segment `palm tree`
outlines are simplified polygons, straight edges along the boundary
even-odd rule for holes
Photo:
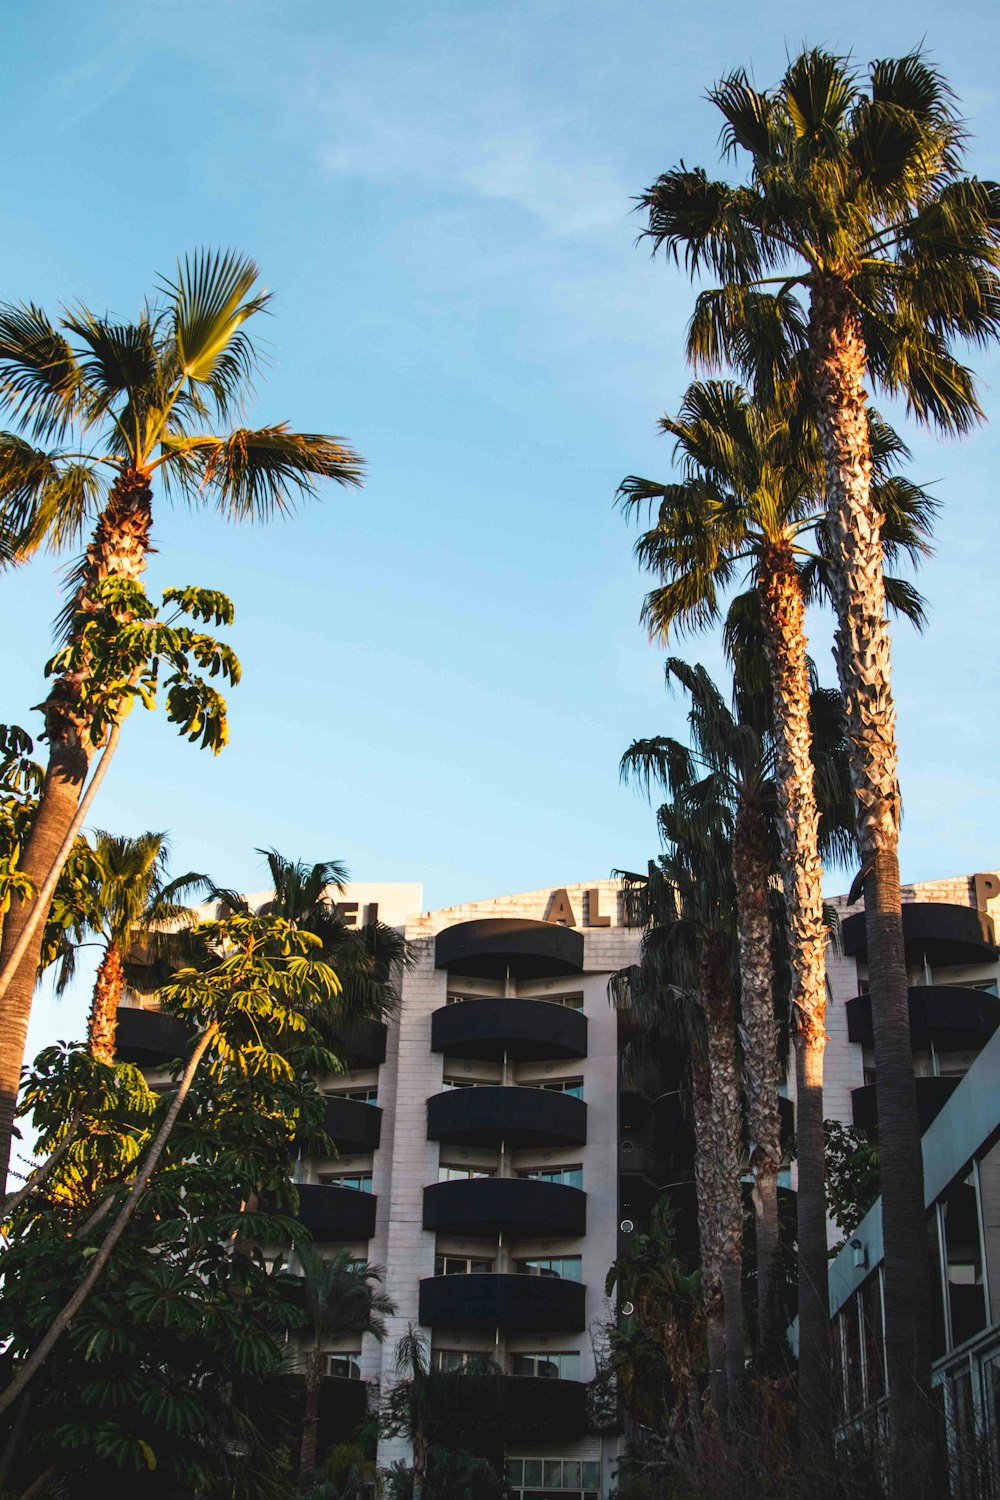
[[[230,521],[263,520],[288,510],[291,497],[312,494],[321,479],[360,484],[361,462],[349,446],[330,436],[292,432],[285,423],[253,429],[228,425],[252,390],[260,352],[245,325],[269,303],[254,262],[233,252],[199,251],[185,259],[133,322],[120,322],[80,307],[54,322],[33,303],[0,306],[0,395],[17,429],[0,434],[0,531],[12,538],[15,555],[24,556],[44,544],[55,550],[77,545],[90,533],[85,553],[71,573],[71,593],[63,619],[71,636],[103,597],[104,580],[136,580],[144,571],[150,544],[154,482],[169,496],[200,506],[210,502]],[[49,747],[48,767],[20,865],[38,890],[59,857],[97,749],[81,708],[89,675],[57,675],[42,707]],[[36,929],[0,1002],[0,1182],[6,1174],[13,1114],[45,914],[26,898],[14,898],[6,916],[0,947],[0,968],[5,970],[23,929],[32,920]]]
[[[699,295],[689,334],[689,353],[708,366],[729,358],[766,396],[800,350],[805,354],[825,465],[838,669],[847,704],[868,928],[879,1112],[889,1125],[883,1148],[888,1378],[902,1462],[924,1483],[909,1437],[920,1437],[930,1380],[929,1299],[923,1228],[923,1180],[910,1047],[898,872],[898,769],[881,551],[881,518],[875,499],[866,382],[903,397],[916,418],[952,432],[966,432],[981,416],[973,373],[954,354],[955,341],[984,343],[1000,335],[1000,186],[963,174],[965,131],[946,81],[919,53],[872,63],[864,84],[845,59],[814,49],[793,59],[776,89],[759,93],[741,70],[725,77],[709,94],[723,116],[726,151],[751,156],[750,179],[735,186],[683,165],[661,176],[643,197],[653,245],[684,261],[692,275],[710,272],[722,284]]]
[[[740,1083],[735,1002],[736,947],[732,919],[735,902],[728,853],[721,830],[680,804],[661,807],[657,819],[667,852],[648,864],[646,876],[628,876],[636,915],[645,927],[639,963],[611,980],[611,998],[632,1008],[640,1025],[650,1026],[667,1044],[681,1044],[688,1062],[695,1143],[695,1182],[706,1320],[711,1402],[723,1427],[740,1400],[744,1367],[744,1336],[742,1302],[742,1228]]]
[[[308,1318],[306,1329],[307,1342],[300,1346],[299,1353],[305,1379],[305,1407],[300,1454],[299,1485],[303,1489],[313,1481],[316,1469],[320,1390],[326,1370],[329,1347],[347,1336],[369,1334],[382,1343],[386,1333],[384,1317],[394,1315],[395,1305],[388,1295],[378,1290],[385,1276],[382,1268],[359,1262],[347,1250],[340,1250],[327,1260],[313,1247],[305,1246],[299,1252],[302,1274],[302,1290]]]
[[[170,845],[164,833],[145,832],[134,839],[96,830],[93,847],[85,844],[71,862],[75,878],[58,891],[53,903],[50,926],[56,933],[43,948],[38,972],[57,961],[56,993],[63,994],[74,976],[78,949],[95,943],[103,950],[95,981],[88,1024],[88,1048],[95,1059],[110,1065],[114,1060],[118,1009],[124,990],[143,984],[143,971],[169,958],[179,932],[196,921],[198,914],[175,899],[191,891],[207,892],[212,886],[207,876],[191,872],[168,882],[165,878]]]
[[[637,542],[637,555],[662,582],[647,595],[642,614],[654,638],[667,639],[672,630],[703,628],[723,616],[723,596],[745,568],[752,590],[733,599],[725,616],[727,648],[745,688],[769,688],[773,709],[774,776],[796,1028],[797,1128],[799,1146],[800,1396],[808,1446],[830,1445],[829,1328],[826,1265],[822,1083],[826,996],[821,852],[843,858],[855,847],[844,831],[843,756],[815,756],[811,718],[822,705],[812,689],[805,631],[805,604],[828,590],[830,569],[822,458],[802,379],[793,375],[780,383],[773,404],[757,403],[732,382],[700,382],[689,387],[677,418],[663,417],[660,427],[674,436],[683,478],[671,485],[631,476],[619,488],[626,509],[657,504],[655,523]],[[877,475],[873,490],[884,516],[884,549],[892,561],[902,552],[916,561],[925,551],[933,504],[924,491],[892,470],[906,449],[892,429],[873,413],[869,420]],[[923,603],[908,582],[887,579],[892,605],[920,624]]]
[[[679,681],[692,697],[689,717],[695,749],[665,737],[634,741],[621,760],[622,779],[638,778],[649,792],[653,781],[668,795],[705,809],[723,825],[731,847],[740,973],[744,1081],[754,1186],[757,1256],[758,1350],[764,1362],[777,1346],[779,1312],[772,1298],[773,1271],[778,1239],[777,1180],[781,1165],[781,1125],[778,1102],[778,1065],[769,884],[774,863],[768,803],[771,788],[767,744],[753,723],[736,721],[705,669],[671,657],[666,662],[667,682]]]

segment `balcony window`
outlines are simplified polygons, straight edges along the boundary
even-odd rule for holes
[[[520,1178],[559,1183],[582,1189],[583,1185],[583,1172],[582,1165],[575,1164],[566,1166],[524,1168],[517,1173]]]
[[[497,1174],[493,1168],[469,1166],[454,1166],[442,1163],[439,1167],[438,1181],[443,1182],[493,1177]]]
[[[477,1274],[488,1274],[494,1272],[494,1261],[490,1259],[469,1257],[445,1254],[440,1254],[435,1256],[435,1267],[434,1274],[437,1276]]]
[[[357,1191],[369,1193],[373,1192],[373,1176],[371,1171],[359,1171],[341,1174],[330,1174],[323,1179],[325,1184]]]
[[[516,1265],[517,1274],[538,1276],[572,1280],[578,1282],[582,1280],[582,1257],[573,1256],[535,1258],[518,1261]]]
[[[360,1357],[360,1350],[353,1351],[332,1353],[328,1355],[327,1366],[327,1374],[335,1378],[361,1380]]]
[[[431,1353],[431,1371],[441,1373],[488,1373],[492,1363],[491,1356],[485,1352],[465,1350],[433,1349]]]
[[[548,994],[537,997],[547,1003],[560,1005],[566,1008],[581,1011],[584,1007],[584,997],[582,993],[552,995]]]
[[[556,1492],[561,1500],[598,1500],[601,1482],[600,1462],[593,1460],[508,1458],[506,1465],[506,1487],[508,1495],[517,1500],[543,1500],[539,1492]]]
[[[541,1378],[579,1380],[580,1356],[578,1351],[553,1352],[540,1352],[518,1353],[511,1355],[511,1373],[516,1376]]]
[[[497,1087],[500,1079],[493,1079],[462,1077],[445,1074],[442,1081],[443,1090],[474,1088],[479,1087]]]
[[[377,1105],[377,1085],[361,1087],[345,1090],[327,1090],[325,1097],[332,1099],[347,1099]]]
[[[954,1347],[982,1330],[987,1321],[982,1245],[976,1173],[975,1169],[963,1179],[953,1184],[938,1205],[949,1324],[950,1346]]]
[[[546,1091],[557,1092],[582,1100],[583,1096],[583,1078],[567,1078],[565,1079],[551,1079],[527,1081],[523,1086],[535,1087]]]

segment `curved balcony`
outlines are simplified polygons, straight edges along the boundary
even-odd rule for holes
[[[500,1328],[510,1333],[543,1333],[581,1331],[586,1325],[585,1313],[586,1291],[581,1283],[562,1279],[511,1274],[471,1274],[432,1277],[420,1280],[419,1321],[422,1326],[471,1329]]]
[[[354,1443],[358,1429],[368,1414],[368,1383],[360,1380],[326,1376],[322,1379],[319,1395],[318,1448],[321,1454],[326,1447],[334,1443]],[[296,1413],[299,1427],[303,1419],[306,1394],[305,1377],[299,1374],[284,1374],[276,1377],[277,1388],[287,1400],[289,1414]]]
[[[366,1020],[336,1022],[326,1028],[326,1037],[332,1050],[339,1052],[354,1069],[363,1069],[377,1067],[385,1061],[387,1028],[384,1023]]]
[[[447,1231],[472,1236],[490,1235],[503,1231],[507,1238],[580,1237],[586,1230],[586,1194],[583,1190],[563,1184],[528,1179],[506,1178],[481,1178],[431,1184],[423,1190],[423,1227],[427,1230]]]
[[[514,1439],[526,1444],[571,1443],[587,1433],[587,1388],[583,1382],[547,1378],[465,1373],[435,1377],[447,1398],[426,1413],[426,1438],[429,1443],[451,1445],[457,1442],[477,1452],[489,1453],[499,1437],[500,1447]]]
[[[993,962],[997,957],[996,938],[992,920],[987,913],[966,905],[915,902],[902,905],[903,931],[907,961],[912,963],[924,957],[931,966],[958,966]],[[867,932],[864,912],[844,919],[841,930],[842,945],[845,955],[863,960],[867,959]]]
[[[432,1018],[432,1050],[446,1055],[479,1060],[498,1061],[506,1056],[521,1061],[586,1057],[587,1051],[587,1017],[580,1012],[539,999],[499,998],[480,998],[447,1005],[435,1011]]]
[[[519,979],[545,978],[580,973],[583,968],[584,944],[582,935],[574,929],[551,923],[524,919],[497,918],[469,921],[444,929],[436,937],[435,966],[474,977],[502,979],[508,974]]]
[[[535,1088],[510,1086],[479,1086],[444,1091],[428,1099],[428,1139],[455,1144],[498,1148],[503,1141],[511,1150],[533,1146],[572,1147],[585,1145],[587,1135],[587,1106],[582,1100],[558,1092]]]
[[[306,1227],[315,1241],[324,1242],[367,1240],[374,1234],[377,1198],[373,1194],[330,1184],[297,1185],[299,1204],[298,1218]]]
[[[980,1049],[1000,1025],[1000,998],[990,993],[966,987],[932,986],[912,986],[908,991],[911,1043],[914,1050],[927,1050],[932,1044],[938,1051],[956,1051]],[[870,994],[862,994],[847,1002],[848,1037],[851,1042],[871,1045],[873,1041],[872,1006]]]
[[[119,1060],[135,1064],[140,1067],[154,1067],[185,1055],[193,1031],[185,1021],[157,1010],[121,1006],[117,1009],[116,1054]]]
[[[381,1134],[382,1110],[377,1106],[358,1100],[333,1096],[328,1098],[324,1116],[323,1128],[334,1141],[338,1151],[347,1155],[372,1152],[379,1147]]]
[[[921,1133],[925,1132],[963,1079],[957,1076],[938,1077],[928,1076],[916,1078],[917,1104],[918,1116]],[[853,1124],[873,1134],[877,1134],[878,1122],[876,1092],[876,1085],[872,1084],[851,1091]]]

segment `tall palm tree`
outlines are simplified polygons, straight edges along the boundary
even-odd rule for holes
[[[315,1248],[306,1245],[299,1252],[302,1276],[302,1289],[307,1313],[306,1340],[299,1348],[298,1355],[305,1378],[305,1407],[300,1451],[299,1486],[304,1489],[314,1480],[316,1467],[320,1393],[330,1346],[346,1336],[369,1334],[382,1343],[386,1330],[384,1318],[395,1313],[395,1304],[388,1295],[378,1289],[385,1277],[382,1268],[367,1263],[359,1264],[348,1250],[339,1250],[329,1259],[324,1259]]]
[[[1000,336],[1000,186],[964,175],[965,128],[945,79],[918,53],[872,63],[863,82],[845,59],[814,49],[793,59],[775,90],[759,92],[739,70],[709,92],[722,114],[726,151],[750,156],[749,178],[735,186],[683,165],[661,176],[643,197],[654,246],[685,262],[692,275],[708,272],[722,284],[699,295],[689,334],[689,353],[707,366],[729,358],[765,395],[800,350],[805,353],[825,464],[838,667],[849,715],[853,778],[865,885],[879,1111],[889,1128],[882,1141],[888,1376],[901,1460],[922,1486],[918,1449],[930,1379],[929,1296],[923,1229],[923,1180],[909,1035],[898,869],[898,770],[878,505],[871,491],[873,470],[866,384],[903,396],[916,419],[958,433],[981,418],[974,375],[954,354],[957,341],[985,343]]]
[[[612,981],[611,997],[634,1007],[640,1024],[652,1024],[661,1036],[682,1041],[687,1055],[695,1142],[695,1178],[712,1403],[723,1427],[741,1399],[745,1349],[742,1300],[741,1098],[736,1009],[736,947],[732,916],[735,905],[729,854],[723,831],[680,802],[663,806],[657,817],[666,852],[648,866],[645,877],[626,877],[636,893],[635,914],[645,926],[639,963]]]
[[[672,631],[701,628],[725,617],[727,645],[740,679],[751,689],[767,684],[773,704],[774,771],[794,1010],[799,1158],[800,1355],[799,1390],[807,1446],[831,1441],[822,1082],[826,999],[825,966],[826,927],[822,899],[821,831],[829,853],[843,858],[854,846],[842,833],[842,763],[829,756],[815,757],[810,717],[814,710],[805,629],[805,602],[827,590],[831,571],[822,457],[802,377],[793,373],[779,384],[773,403],[756,402],[730,382],[699,382],[689,387],[677,418],[663,417],[660,427],[674,436],[683,477],[668,485],[631,475],[619,489],[625,508],[657,505],[655,524],[637,542],[637,554],[661,582],[647,595],[642,614],[654,638],[667,639]],[[919,558],[925,551],[933,504],[925,492],[892,470],[906,450],[893,430],[874,414],[869,418],[886,555]],[[908,583],[889,580],[892,605],[920,623],[922,601]],[[727,591],[745,570],[752,588],[723,607]],[[762,637],[764,666],[756,664]]]
[[[0,529],[19,558],[44,545],[58,551],[87,539],[86,552],[71,574],[71,591],[63,619],[70,636],[97,605],[106,579],[136,580],[143,574],[150,545],[154,489],[195,506],[211,503],[230,521],[262,520],[286,511],[293,496],[313,494],[320,479],[360,484],[361,462],[349,446],[330,436],[293,432],[284,423],[253,429],[229,425],[252,390],[260,352],[246,325],[269,303],[253,261],[233,252],[199,251],[185,259],[133,321],[118,321],[80,306],[54,322],[34,303],[0,306],[0,399],[15,427],[0,434]],[[59,858],[98,745],[93,742],[82,707],[89,673],[56,675],[43,705],[49,762],[20,866],[38,891]],[[0,970],[5,969],[29,918],[36,928],[0,1003],[0,1182],[6,1174],[16,1095],[45,916],[29,899],[15,897],[5,918],[0,949]]]
[[[648,792],[654,783],[670,796],[706,810],[724,826],[732,854],[740,978],[744,1084],[754,1186],[757,1262],[758,1352],[764,1364],[775,1350],[781,1331],[776,1324],[780,1313],[772,1295],[774,1263],[778,1244],[777,1182],[781,1164],[781,1125],[778,1102],[778,1058],[769,884],[775,863],[769,802],[773,791],[766,737],[750,722],[737,721],[704,668],[670,657],[666,664],[667,681],[683,684],[692,699],[689,717],[694,749],[666,737],[634,741],[621,760],[622,779],[639,779]]]
[[[95,943],[103,950],[95,980],[88,1023],[88,1048],[95,1059],[110,1065],[114,1060],[118,1008],[126,987],[135,987],[155,962],[168,960],[179,932],[197,921],[197,914],[176,899],[190,892],[206,893],[212,886],[207,876],[192,872],[169,881],[165,879],[169,850],[167,835],[150,831],[133,838],[96,830],[93,844],[78,851],[71,864],[76,878],[64,883],[54,899],[50,924],[51,940],[42,948],[40,970],[57,961],[56,992],[62,994],[74,977],[77,951]],[[142,948],[141,963],[134,962],[137,946]]]

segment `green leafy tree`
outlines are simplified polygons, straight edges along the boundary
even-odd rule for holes
[[[95,715],[86,701],[99,658],[83,641],[89,621],[110,612],[117,625],[127,625],[149,550],[154,487],[195,507],[211,503],[229,521],[263,520],[287,509],[295,494],[312,494],[321,480],[359,484],[362,466],[351,449],[333,437],[293,432],[284,423],[253,429],[229,425],[252,389],[260,353],[247,326],[269,303],[254,262],[236,254],[200,251],[185,259],[134,321],[121,322],[80,307],[54,322],[34,303],[0,306],[0,398],[15,426],[0,436],[0,531],[19,558],[44,545],[58,551],[87,539],[86,552],[71,574],[71,593],[62,619],[67,644],[52,662],[52,684],[42,707],[49,750],[46,772],[19,864],[38,894],[34,901],[14,891],[3,923],[0,982],[7,987],[0,1004],[0,1181],[4,1178],[26,1030],[47,907],[46,878],[70,853],[67,842],[94,757],[103,745],[102,770],[131,697],[128,672]],[[192,725],[210,719],[189,688],[188,707]],[[19,938],[33,917],[32,938],[19,948]]]
[[[324,1100],[314,1080],[340,1063],[323,1045],[312,1019],[336,1000],[340,984],[311,935],[297,931],[282,917],[233,915],[198,927],[202,955],[162,989],[165,1007],[192,1024],[192,1046],[163,1095],[152,1094],[136,1068],[106,1066],[81,1048],[55,1048],[40,1056],[21,1105],[39,1131],[39,1152],[51,1161],[68,1139],[73,1145],[47,1174],[39,1173],[7,1216],[12,1245],[2,1263],[8,1382],[0,1398],[0,1411],[31,1410],[12,1461],[28,1480],[54,1465],[69,1495],[90,1495],[99,1479],[113,1493],[116,1475],[141,1474],[145,1494],[277,1495],[279,1450],[295,1433],[282,1424],[275,1396],[288,1332],[305,1321],[296,1281],[258,1247],[306,1238],[294,1217],[297,1197],[288,1177],[289,1153],[305,1137],[321,1144]],[[248,1210],[248,1200],[263,1187],[273,1208]],[[97,1146],[87,1125],[100,1117],[105,1130]]]
[[[385,1337],[385,1317],[395,1313],[395,1305],[390,1297],[378,1289],[385,1277],[382,1268],[368,1264],[358,1264],[348,1251],[339,1251],[330,1259],[325,1259],[313,1247],[305,1246],[299,1250],[301,1285],[307,1313],[307,1320],[297,1356],[305,1377],[306,1396],[300,1449],[299,1486],[304,1489],[313,1483],[316,1474],[320,1392],[330,1345],[349,1335],[372,1334],[380,1343]]]
[[[749,176],[735,186],[683,165],[662,175],[643,197],[654,245],[720,284],[699,294],[689,333],[690,355],[709,366],[730,360],[766,401],[799,355],[804,357],[824,459],[838,669],[847,704],[868,919],[879,1117],[890,1122],[882,1140],[888,1376],[898,1461],[918,1494],[927,1489],[929,1466],[923,1458],[930,1379],[929,1296],[923,1233],[922,1170],[910,1047],[898,872],[898,770],[879,512],[872,490],[873,465],[866,386],[874,384],[904,399],[915,418],[953,432],[967,431],[981,416],[974,376],[955,354],[957,344],[989,342],[1000,332],[1000,186],[964,174],[965,129],[945,79],[918,53],[872,63],[864,81],[846,60],[818,49],[794,57],[776,88],[759,92],[739,70],[709,91],[722,116],[726,152],[749,159]]]
[[[165,834],[148,832],[132,838],[97,830],[93,841],[67,867],[69,891],[55,896],[49,918],[54,939],[41,953],[40,972],[49,963],[58,963],[56,992],[62,994],[74,978],[78,949],[96,943],[102,953],[96,974],[88,1023],[88,1045],[93,1058],[109,1064],[114,1061],[118,1009],[127,986],[132,988],[144,969],[165,958],[180,931],[197,921],[195,912],[175,899],[190,892],[206,892],[211,884],[206,876],[192,872],[169,881],[165,878],[170,845]],[[129,963],[140,946],[144,964]]]

